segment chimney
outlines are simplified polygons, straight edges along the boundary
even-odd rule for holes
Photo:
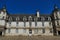
[[[38,14],[35,16],[40,17],[39,11],[38,9],[36,13]]]

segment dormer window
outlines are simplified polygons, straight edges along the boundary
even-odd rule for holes
[[[51,20],[50,16],[49,18],[48,16],[48,20]]]
[[[26,25],[26,23],[27,19],[25,15],[23,18],[24,24],[24,28]]]
[[[19,17],[16,17],[16,26],[18,26]]]
[[[35,24],[35,28],[37,25],[37,17],[34,18]]]
[[[11,26],[11,22],[12,18],[11,16],[9,19],[9,26]]]
[[[31,21],[32,21],[32,17],[30,15],[28,20]]]
[[[12,19],[12,17],[9,17],[9,21],[13,20]]]
[[[19,17],[17,17],[16,20],[17,22],[19,19]]]
[[[41,17],[41,22],[43,20],[44,22],[45,18],[43,17]]]
[[[28,21],[29,19],[29,23],[30,27],[31,27],[32,22],[31,24],[32,18],[30,15]]]
[[[35,16],[34,21],[37,21],[37,17],[36,18]]]
[[[23,18],[23,21],[26,21],[27,19],[25,15]]]

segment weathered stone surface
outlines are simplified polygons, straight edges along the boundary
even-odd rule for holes
[[[60,36],[0,36],[0,40],[60,40]]]

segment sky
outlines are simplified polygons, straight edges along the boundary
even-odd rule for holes
[[[51,14],[51,13],[54,8],[55,3],[60,9],[60,0],[0,0],[0,10],[5,4],[6,6],[6,10],[7,8],[8,13],[13,14],[35,14],[37,9],[38,11],[39,9],[40,14]]]

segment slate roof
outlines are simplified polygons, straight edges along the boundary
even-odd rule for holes
[[[33,22],[35,17],[36,19],[36,15],[34,14],[10,14],[8,15],[10,19],[11,16],[12,20],[16,21],[16,18],[19,17],[20,21],[24,21],[23,20],[24,15],[27,19],[29,18],[29,15],[30,17],[31,15]],[[41,18],[43,17],[45,20],[46,21],[48,21],[48,19],[47,18],[51,16],[49,15],[40,15],[40,18],[39,16],[38,21],[42,21]],[[46,20],[46,19],[47,19],[47,20]],[[27,20],[27,21],[28,21],[28,20]]]

